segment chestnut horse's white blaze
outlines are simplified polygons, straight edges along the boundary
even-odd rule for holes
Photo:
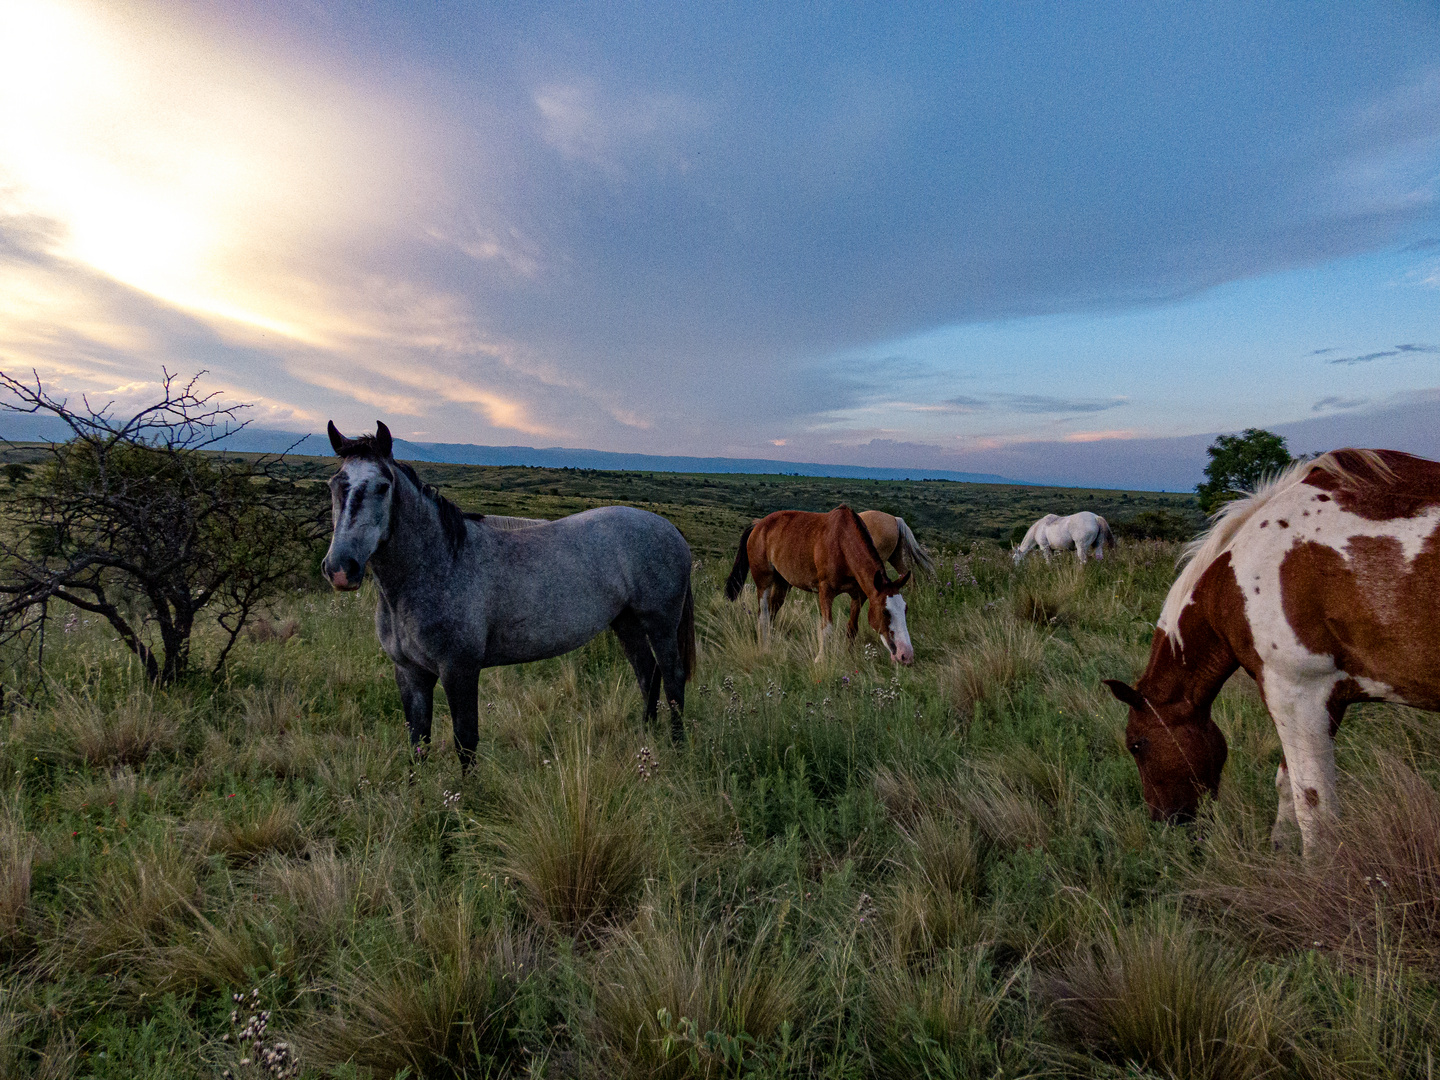
[[[1394,452],[1344,450],[1296,465],[1252,495],[1226,507],[1208,534],[1188,549],[1189,561],[1166,598],[1146,672],[1134,688],[1111,682],[1113,692],[1133,707],[1126,740],[1137,757],[1151,810],[1174,816],[1192,811],[1198,785],[1213,791],[1220,772],[1204,755],[1217,737],[1208,709],[1225,678],[1239,665],[1255,677],[1285,752],[1276,779],[1279,803],[1274,834],[1277,844],[1290,823],[1297,824],[1307,852],[1320,842],[1326,820],[1338,811],[1333,737],[1348,704],[1378,699],[1429,709],[1440,709],[1440,624],[1433,615],[1440,598],[1440,464]],[[1168,753],[1171,744],[1190,758],[1189,774]]]
[[[1062,551],[1074,547],[1081,562],[1085,561],[1088,553],[1093,552],[1096,559],[1103,559],[1105,547],[1114,547],[1114,538],[1105,519],[1089,511],[1083,511],[1064,517],[1049,513],[1032,524],[1012,556],[1017,565],[1031,549],[1038,547],[1048,562],[1052,551]]]

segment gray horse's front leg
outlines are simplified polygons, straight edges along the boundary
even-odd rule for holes
[[[395,674],[413,750],[416,755],[424,755],[430,741],[433,709],[434,688],[437,681],[435,674],[424,669],[396,662]]]
[[[478,742],[478,689],[479,667],[466,664],[453,667],[443,672],[441,678],[451,712],[453,733],[463,775],[475,761]]]

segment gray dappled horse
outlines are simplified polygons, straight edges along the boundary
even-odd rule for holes
[[[327,433],[342,465],[331,479],[333,536],[321,570],[336,590],[357,590],[369,564],[380,595],[375,627],[384,652],[392,659],[412,743],[418,752],[430,738],[435,683],[445,689],[462,769],[472,764],[478,741],[478,679],[481,668],[555,657],[584,645],[608,627],[615,631],[646,697],[646,722],[656,718],[662,678],[671,712],[672,736],[680,742],[684,687],[696,664],[690,548],[676,527],[658,515],[625,506],[603,507],[525,528],[502,530],[489,527],[483,514],[467,514],[420,480],[411,467],[393,459],[391,432],[379,422],[375,436],[344,438],[331,422]]]

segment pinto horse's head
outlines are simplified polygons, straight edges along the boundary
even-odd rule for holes
[[[1153,821],[1187,822],[1194,819],[1201,797],[1207,792],[1214,798],[1218,793],[1220,777],[1228,752],[1225,738],[1211,718],[1208,704],[1203,708],[1183,699],[1156,704],[1137,688],[1115,679],[1103,681],[1117,699],[1131,707],[1126,729],[1126,745],[1139,769],[1144,797]]]
[[[394,477],[391,434],[385,424],[377,422],[376,435],[347,439],[329,422],[328,433],[332,446],[343,461],[329,482],[332,495],[332,541],[320,567],[324,575],[337,591],[353,591],[361,586],[367,564],[379,545],[389,538]]]
[[[876,594],[868,608],[868,618],[872,627],[885,643],[893,661],[906,665],[913,664],[914,654],[906,623],[906,606],[901,590],[911,576],[908,571],[894,582],[886,581],[883,570],[876,570],[875,581]]]

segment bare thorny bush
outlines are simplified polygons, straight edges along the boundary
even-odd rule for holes
[[[216,672],[256,610],[292,582],[323,527],[323,513],[280,473],[281,456],[244,460],[212,452],[221,441],[246,427],[243,404],[231,405],[197,387],[200,374],[183,383],[165,371],[158,400],[124,420],[113,415],[113,402],[96,407],[83,397],[79,406],[53,396],[36,376],[32,386],[0,370],[0,407],[12,412],[53,415],[70,427],[70,439],[50,445],[46,468],[5,503],[0,528],[0,642],[33,653],[35,665],[43,664],[43,630],[50,603],[58,600],[103,618],[140,662],[150,682],[170,683],[188,671],[196,621],[207,608],[222,630]]]

